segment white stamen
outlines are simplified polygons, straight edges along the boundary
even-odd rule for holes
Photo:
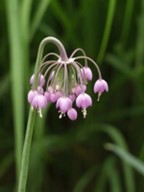
[[[38,111],[38,113],[40,118],[44,117],[42,116],[42,112],[40,108]]]
[[[82,110],[83,118],[86,118],[87,114],[87,110],[85,109]]]
[[[63,113],[59,111],[60,112],[59,119],[61,119],[61,118],[66,116],[65,113]]]
[[[101,100],[100,99],[101,93],[98,93],[98,96],[97,101]]]
[[[59,119],[61,119],[63,115],[62,112],[61,114],[60,112]]]

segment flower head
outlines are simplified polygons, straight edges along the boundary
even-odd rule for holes
[[[54,43],[58,48],[60,52],[60,55],[53,53],[49,53],[44,56],[40,61],[38,68],[35,70],[35,74],[31,75],[30,81],[31,89],[28,94],[28,101],[33,108],[37,110],[41,117],[41,110],[46,107],[48,103],[55,103],[56,107],[60,111],[59,119],[67,115],[70,120],[76,120],[78,115],[76,109],[72,106],[75,105],[79,108],[81,108],[84,118],[86,117],[87,113],[87,108],[92,106],[92,100],[90,96],[86,93],[88,84],[93,78],[93,74],[91,68],[88,66],[90,61],[96,68],[98,73],[99,79],[95,82],[94,89],[94,93],[98,93],[99,98],[104,91],[108,91],[108,86],[105,80],[102,79],[100,70],[97,64],[91,58],[87,56],[83,50],[79,48],[74,51],[68,59],[68,57],[64,48],[64,47],[58,39],[52,37],[48,37],[47,40]],[[77,52],[81,52],[83,55],[76,56]]]

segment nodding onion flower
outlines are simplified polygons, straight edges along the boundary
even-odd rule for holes
[[[98,78],[94,85],[94,93],[98,93],[98,100],[103,92],[108,90],[108,86],[107,82],[103,79],[99,68],[95,61],[86,55],[84,51],[80,48],[76,49],[68,59],[65,49],[59,40],[53,37],[49,37],[50,41],[57,45],[61,55],[51,52],[47,54],[42,58],[41,62],[33,75],[31,76],[30,81],[31,89],[28,94],[28,101],[35,110],[36,108],[41,118],[42,116],[41,110],[46,107],[48,103],[55,103],[57,109],[59,113],[59,119],[66,115],[69,119],[73,120],[77,120],[77,115],[76,107],[81,109],[84,119],[87,114],[87,108],[92,106],[92,100],[91,96],[86,93],[87,88],[89,81],[91,81],[94,76],[90,67],[88,63],[92,63],[95,66],[98,73]],[[78,51],[82,55],[77,56]]]

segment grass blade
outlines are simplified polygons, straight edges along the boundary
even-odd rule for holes
[[[90,181],[94,176],[96,172],[97,168],[97,166],[96,166],[94,167],[93,167],[86,172],[87,173],[83,175],[78,182],[73,191],[74,192],[83,192],[86,187]]]
[[[120,192],[122,191],[121,188],[120,178],[117,171],[116,172],[115,164],[116,160],[115,158],[110,156],[110,157],[107,158],[103,165],[102,171],[96,183],[96,186],[94,192],[104,192],[106,187],[106,183],[108,179],[110,182],[111,192]]]
[[[144,175],[144,163],[129,153],[120,147],[117,146],[112,144],[107,144],[105,145],[106,149],[107,149],[115,153],[116,154],[122,159],[130,165],[141,174]]]
[[[119,175],[115,166],[115,160],[113,157],[109,163],[109,165],[107,171],[108,177],[110,181],[111,188],[111,192],[122,192],[120,179],[120,175]]]
[[[16,166],[17,178],[18,178],[20,168],[22,151],[23,137],[24,117],[24,97],[23,76],[23,63],[22,48],[20,32],[19,20],[18,9],[18,1],[16,0],[11,1],[7,0],[6,1],[6,7],[8,23],[8,29],[10,46],[11,61],[10,59],[11,67],[11,80],[12,94],[13,114],[14,121],[15,141],[16,162]]]
[[[27,42],[29,38],[29,34],[30,22],[30,16],[32,5],[33,0],[23,0],[21,4],[21,26],[22,30],[21,31],[23,35],[24,42]]]
[[[142,0],[141,3],[141,11],[138,21],[138,33],[137,37],[136,50],[136,66],[140,67],[143,66],[144,58],[144,53],[143,55],[144,51],[144,34],[143,36],[144,32],[144,24],[143,26],[144,20],[144,1]]]
[[[51,0],[41,0],[39,3],[37,10],[35,12],[34,18],[32,22],[31,30],[30,34],[30,36],[31,34],[30,39],[32,39],[41,21],[43,16],[44,16],[44,15]]]
[[[100,63],[101,63],[104,57],[104,56],[107,46],[109,38],[112,25],[114,16],[115,8],[116,4],[116,0],[109,0],[109,5],[107,14],[107,18],[104,32],[102,41],[99,53],[98,54],[97,60],[99,64]]]
[[[126,41],[127,41],[130,30],[130,26],[133,12],[134,6],[134,2],[136,1],[132,0],[127,0],[125,11],[124,16],[122,31],[121,38],[122,42],[126,43]]]
[[[120,134],[121,133],[117,131],[117,129],[111,126],[109,126],[105,125],[107,126],[102,126],[101,129],[108,134],[117,145],[119,145],[119,146],[127,151],[128,149],[127,145],[124,139],[123,140],[123,136]],[[124,161],[121,163],[123,163],[124,177],[125,177],[126,189],[127,192],[133,192],[135,191],[134,178],[133,172],[130,166]]]

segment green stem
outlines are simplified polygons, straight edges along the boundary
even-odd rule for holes
[[[99,53],[98,54],[97,60],[100,64],[101,63],[104,57],[105,52],[107,47],[110,34],[111,29],[114,16],[115,7],[116,3],[116,0],[109,0],[109,5],[108,9],[107,16],[106,24],[103,37]]]
[[[26,131],[26,135],[24,145],[22,157],[22,161],[21,165],[20,176],[18,190],[18,192],[25,192],[26,190],[26,185],[28,173],[29,160],[30,154],[31,145],[33,132],[35,123],[36,115],[36,110],[31,108],[30,110],[28,122]],[[57,39],[53,37],[47,37],[41,41],[38,51],[36,63],[35,70],[35,80],[34,85],[35,83],[35,88],[37,87],[38,77],[37,71],[41,62],[45,45],[50,42],[54,43],[58,48],[60,52],[60,55],[62,60],[66,60],[68,59],[67,56],[65,49],[62,43]]]
[[[37,70],[39,67],[40,63],[42,59],[44,48],[46,44],[52,42],[50,43],[54,43],[57,47],[60,53],[61,59],[61,60],[65,61],[69,60],[68,59],[65,49],[63,45],[57,38],[53,37],[49,36],[51,37],[47,37],[42,40],[39,46],[37,60],[36,59],[36,64],[34,73],[36,76],[35,81],[34,85],[35,83],[35,87],[37,86],[37,82],[38,78]]]
[[[39,62],[42,58],[44,48],[46,44],[52,42],[50,43],[54,43],[57,47],[60,53],[61,58],[63,61],[67,61],[68,59],[65,49],[63,45],[57,38],[53,37],[49,36],[51,37],[47,37],[42,40],[39,47],[37,61],[36,60],[36,65],[35,69],[37,70],[39,63]]]
[[[34,110],[31,108],[30,110],[28,122],[27,127],[25,140],[24,145],[22,157],[21,169],[20,176],[19,184],[18,188],[18,192],[25,192],[26,186],[27,177],[28,173],[28,169],[30,153],[32,138],[34,127],[36,115],[36,110]]]

